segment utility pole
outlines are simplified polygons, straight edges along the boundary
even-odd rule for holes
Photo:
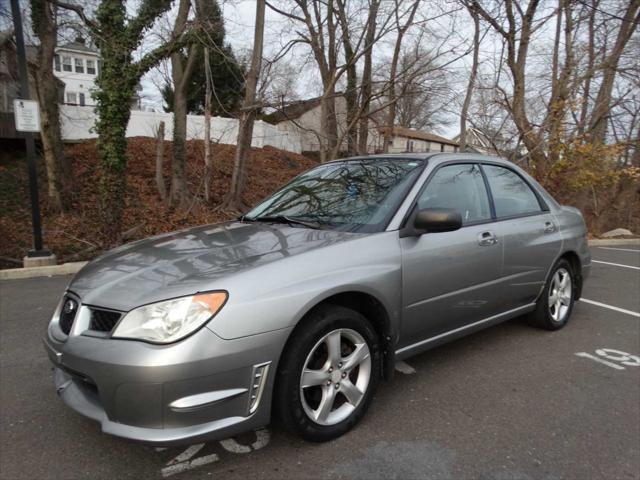
[[[30,130],[23,133],[25,139],[27,160],[32,217],[33,243],[34,248],[28,252],[23,261],[25,267],[34,266],[51,265],[56,263],[55,255],[43,247],[40,211],[35,156],[35,146],[33,134]],[[20,84],[20,100],[30,100],[27,62],[19,0],[11,0],[11,4],[18,63],[18,73]]]

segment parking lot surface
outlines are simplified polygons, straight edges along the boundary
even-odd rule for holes
[[[520,320],[510,321],[409,359],[393,381],[382,383],[370,410],[358,427],[338,440],[323,444],[307,444],[274,426],[225,441],[160,450],[100,434],[99,425],[71,411],[57,398],[52,382],[52,370],[41,343],[50,315],[71,277],[65,276],[0,282],[0,479],[38,478],[176,478],[204,479],[291,478],[387,478],[580,479],[640,479],[640,328],[640,246],[592,247],[592,274],[566,328],[555,333],[533,329]]]

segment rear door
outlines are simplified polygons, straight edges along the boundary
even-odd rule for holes
[[[451,232],[432,233],[401,238],[403,282],[403,314],[400,347],[407,347],[424,340],[469,324],[495,314],[497,301],[500,297],[495,283],[499,281],[502,264],[502,241],[495,235],[488,193],[479,166],[473,162],[441,165],[429,178],[423,190],[417,197],[417,208],[454,208],[462,215],[463,225],[461,229]]]
[[[493,200],[497,221],[494,225],[497,236],[503,241],[504,257],[502,271],[502,284],[504,311],[534,302],[544,285],[547,273],[560,251],[562,243],[557,222],[544,201],[524,178],[516,171],[503,165],[482,163],[482,168],[486,176]]]

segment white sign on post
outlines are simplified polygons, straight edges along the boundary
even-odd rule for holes
[[[16,131],[21,132],[40,132],[40,121],[39,110],[37,101],[18,99],[14,99],[14,114]]]

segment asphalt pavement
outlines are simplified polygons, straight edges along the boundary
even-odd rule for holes
[[[533,329],[520,320],[510,321],[409,359],[392,382],[382,382],[371,408],[359,426],[338,440],[323,444],[308,444],[274,426],[224,441],[161,450],[101,434],[98,424],[71,411],[57,398],[52,382],[52,370],[41,343],[50,315],[71,277],[67,276],[0,281],[0,479],[146,478],[204,479],[315,478],[396,479],[424,478],[447,479],[640,479],[640,286],[640,248],[636,246],[592,247],[593,271],[567,327],[555,333]]]

